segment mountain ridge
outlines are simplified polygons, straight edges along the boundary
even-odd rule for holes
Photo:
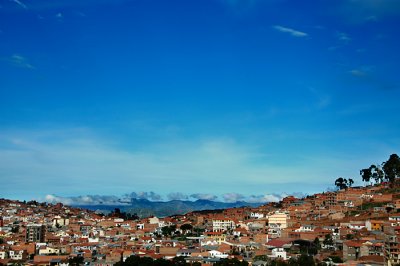
[[[194,211],[209,210],[214,210],[230,208],[250,206],[251,207],[256,207],[261,205],[264,203],[251,203],[243,201],[229,202],[223,202],[201,199],[195,201],[183,200],[157,201],[151,201],[147,199],[131,199],[130,203],[123,205],[110,205],[106,204],[86,205],[73,205],[71,206],[92,210],[106,214],[116,209],[117,208],[124,212],[132,214],[136,214],[140,217],[147,217],[151,216],[164,217],[174,215],[179,215]]]

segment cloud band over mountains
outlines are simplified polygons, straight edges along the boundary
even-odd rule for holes
[[[278,193],[259,195],[253,195],[247,196],[237,193],[226,193],[218,197],[217,195],[206,193],[200,193],[188,195],[181,192],[176,192],[170,193],[164,197],[152,191],[149,192],[132,192],[121,197],[110,195],[96,195],[74,196],[69,197],[53,195],[52,194],[46,195],[43,200],[49,203],[61,203],[74,206],[89,205],[129,205],[132,199],[145,200],[156,202],[160,201],[183,200],[201,200],[218,201],[228,203],[232,203],[240,201],[251,203],[261,203],[276,202],[289,195],[285,193],[278,194]],[[294,193],[298,197],[305,196],[301,193]]]

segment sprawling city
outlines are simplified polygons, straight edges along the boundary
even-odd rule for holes
[[[181,215],[176,215],[165,217],[140,217],[136,214],[126,213],[117,208],[107,214],[66,206],[61,203],[55,204],[33,201],[0,200],[0,263],[7,265],[23,264],[30,265],[231,265],[398,265],[400,261],[400,176],[400,157],[394,153],[381,167],[373,165],[360,171],[360,176],[366,185],[353,187],[354,180],[340,177],[334,181],[339,190],[328,192],[318,193],[301,198],[288,196],[277,202],[272,202],[255,207],[241,207],[222,209],[195,211]]]
[[[0,0],[0,266],[30,265],[35,266],[174,266],[253,266],[400,266],[400,0]]]

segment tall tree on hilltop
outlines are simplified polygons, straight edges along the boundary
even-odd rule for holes
[[[394,179],[400,176],[400,159],[398,155],[396,154],[392,154],[387,161],[383,163],[383,169],[385,174],[385,178],[390,182],[392,183],[396,180]]]
[[[348,183],[347,179],[345,179],[341,177],[337,178],[335,181],[335,185],[340,189],[344,189],[348,187]]]
[[[370,181],[372,174],[371,172],[371,168],[368,168],[360,170],[360,174],[362,178],[363,183],[364,182],[367,183]]]
[[[348,180],[348,186],[350,187],[354,184],[354,180],[350,178]]]
[[[372,177],[375,181],[377,183],[381,183],[383,181],[384,177],[384,173],[380,166],[378,165],[371,165],[369,169],[371,170]]]

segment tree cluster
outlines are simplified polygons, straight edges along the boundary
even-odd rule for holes
[[[112,217],[121,218],[125,220],[138,220],[140,218],[136,213],[132,214],[131,213],[123,212],[119,209],[121,208],[116,208],[107,216]]]
[[[354,183],[353,179],[349,178],[351,179],[347,179],[340,177],[335,180],[335,186],[336,186],[340,189],[345,189],[352,186],[353,183],[354,185]]]
[[[396,178],[400,177],[400,157],[396,154],[392,154],[387,161],[383,162],[382,166],[378,165],[371,165],[370,167],[363,169],[360,170],[360,174],[363,182],[369,182],[373,179],[376,183],[380,183],[384,180],[388,181],[388,182],[392,183],[394,182]]]
[[[392,154],[387,161],[383,162],[382,165],[375,165],[373,164],[367,168],[361,169],[360,174],[363,182],[367,183],[373,180],[377,183],[381,183],[385,180],[393,184],[396,178],[400,177],[400,157],[396,154]],[[340,177],[335,180],[335,186],[341,189],[345,189],[352,186],[354,183],[353,179],[350,178],[348,179]]]
[[[161,230],[163,235],[166,236],[173,236],[171,235],[175,234],[177,226],[173,224],[174,225],[166,226],[162,227]]]

